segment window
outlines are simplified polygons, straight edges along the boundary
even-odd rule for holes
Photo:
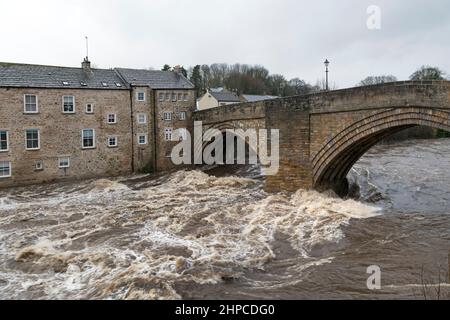
[[[165,98],[165,94],[163,93],[159,93],[159,101],[162,102],[163,102]]]
[[[4,152],[9,150],[9,135],[8,131],[0,131],[0,152]]]
[[[0,178],[4,178],[11,177],[11,162],[9,161],[0,161]]]
[[[178,101],[182,101],[183,99],[183,94],[182,93],[178,93]]]
[[[93,114],[94,112],[94,108],[93,104],[86,104],[86,113],[89,114]]]
[[[63,157],[58,159],[58,164],[59,168],[69,168],[70,166],[70,158],[68,157]]]
[[[65,81],[62,82],[64,86],[69,86],[69,82]]]
[[[107,119],[107,123],[110,124],[116,124],[117,122],[117,115],[115,114],[108,114]]]
[[[116,87],[120,87],[118,88],[122,87],[122,84],[121,84],[117,82],[115,83]]]
[[[145,93],[143,92],[138,92],[137,95],[137,100],[140,101],[145,101]]]
[[[106,82],[102,82],[102,86],[104,87],[108,87],[108,84]]]
[[[44,170],[44,164],[42,160],[37,160],[39,161],[36,161],[35,165],[35,169],[36,171],[40,171]]]
[[[147,143],[147,135],[139,135],[138,137],[138,141],[139,145],[146,145]]]
[[[32,95],[26,94],[24,97],[24,113],[38,113],[38,99],[36,95]]]
[[[75,113],[75,97],[73,96],[64,96],[63,99],[63,113]]]
[[[181,121],[185,121],[187,118],[187,113],[185,112],[181,112],[180,115],[180,119]]]
[[[177,100],[177,94],[176,93],[172,93],[172,102],[176,102]]]
[[[184,93],[184,101],[188,101],[188,94],[186,93]]]
[[[147,122],[147,115],[145,114],[138,114],[138,124],[146,124]]]
[[[166,101],[170,101],[170,97],[171,97],[170,93],[166,93],[165,97],[166,95]]]
[[[117,136],[111,136],[109,137],[108,138],[108,147],[112,148],[113,147],[117,147],[118,145],[118,140]]]
[[[40,137],[39,130],[35,129],[28,129],[30,130],[26,130],[26,149],[29,150],[39,150],[40,148]]]
[[[164,121],[171,121],[172,119],[172,113],[170,112],[165,112],[164,115]]]
[[[95,148],[95,130],[93,129],[84,129],[82,132],[82,145],[83,149],[90,149]]]
[[[166,141],[172,141],[172,137],[173,129],[169,128],[166,128],[164,131],[164,136]]]

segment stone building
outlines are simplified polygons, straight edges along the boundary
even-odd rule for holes
[[[222,106],[234,104],[242,102],[238,95],[233,92],[231,92],[224,90],[219,92],[211,90],[208,90],[203,96],[198,99],[197,106],[197,110],[205,110],[215,108]]]
[[[172,144],[172,132],[180,127],[190,130],[196,100],[194,87],[185,77],[176,72],[171,72],[123,69],[93,69],[86,58],[79,68],[0,63],[0,187],[22,185],[62,180],[112,176],[145,171],[163,171],[172,168],[171,160],[167,156]]]

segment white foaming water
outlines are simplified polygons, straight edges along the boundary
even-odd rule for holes
[[[294,194],[265,194],[260,181],[233,177],[216,178],[199,171],[187,171],[170,174],[162,184],[133,190],[133,181],[103,179],[79,184],[79,188],[66,193],[63,187],[43,197],[28,190],[23,199],[11,201],[1,197],[0,232],[0,283],[6,283],[0,292],[0,298],[147,299],[181,299],[175,288],[176,284],[193,282],[198,284],[219,283],[224,278],[239,277],[243,270],[264,270],[265,266],[276,258],[274,247],[277,234],[285,235],[290,245],[300,255],[311,260],[310,250],[317,245],[339,242],[344,236],[342,229],[352,219],[368,218],[378,214],[378,209],[352,200],[343,200],[312,191],[299,191]],[[331,257],[310,261],[299,267],[299,271],[331,261]],[[257,281],[248,285],[259,286]]]

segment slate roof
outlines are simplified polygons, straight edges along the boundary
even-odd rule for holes
[[[153,89],[195,89],[194,85],[184,76],[174,72],[168,71],[160,71],[148,70],[136,69],[116,68],[115,70],[129,83],[134,86],[149,86]]]
[[[21,87],[44,88],[62,88],[87,89],[123,90],[129,88],[127,84],[122,80],[114,70],[110,69],[92,69],[92,73],[88,77],[81,67],[77,68],[26,64],[4,63],[0,63],[0,87]],[[69,85],[64,85],[65,81]]]
[[[245,94],[241,96],[248,102],[255,102],[269,100],[280,98],[276,96],[264,95],[249,95]]]
[[[241,102],[238,96],[235,93],[223,91],[221,92],[209,92],[217,101],[222,102]]]

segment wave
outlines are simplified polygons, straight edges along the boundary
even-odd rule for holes
[[[0,255],[2,261],[9,261],[8,286],[1,291],[0,298],[26,298],[38,294],[39,298],[62,299],[178,299],[182,298],[174,288],[178,282],[193,282],[199,284],[215,284],[230,278],[241,278],[243,270],[262,270],[278,256],[274,249],[278,234],[283,234],[299,257],[311,258],[311,250],[316,246],[339,242],[344,236],[343,227],[352,219],[369,218],[379,214],[379,209],[353,200],[344,200],[317,192],[300,190],[295,193],[268,194],[264,192],[262,181],[238,177],[214,177],[200,171],[182,171],[167,175],[163,183],[134,190],[127,185],[131,182],[104,179],[88,182],[69,194],[50,196],[40,203],[37,215],[36,204],[20,206],[16,216],[12,205],[8,223],[8,232],[0,232]],[[323,257],[314,262],[308,261],[304,268],[330,262],[330,258]],[[21,219],[28,216],[34,223],[23,226]],[[45,224],[43,219],[57,222]]]

